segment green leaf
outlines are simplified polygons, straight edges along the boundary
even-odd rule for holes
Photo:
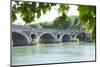
[[[59,13],[63,13],[67,10],[68,11],[70,7],[66,4],[60,4],[60,8],[59,6],[58,11]]]
[[[38,12],[37,14],[37,18],[40,18],[41,14],[41,12]]]
[[[15,13],[13,11],[12,13],[12,22],[14,22],[17,18]]]
[[[88,6],[85,6],[81,5],[79,6],[78,7],[78,11],[79,11],[81,16],[86,15],[90,12],[88,11],[90,11]]]

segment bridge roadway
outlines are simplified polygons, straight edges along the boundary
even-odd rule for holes
[[[63,42],[76,41],[78,36],[80,33],[78,30],[67,30],[69,29],[63,30],[51,29],[37,28],[32,28],[28,26],[24,25],[13,25],[11,26],[12,30],[12,43],[17,46],[22,45],[36,44],[41,42],[42,43],[48,43]],[[88,40],[91,40],[91,35],[88,35]]]

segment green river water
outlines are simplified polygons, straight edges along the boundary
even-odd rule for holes
[[[46,44],[40,44],[32,46],[22,46],[12,47],[12,65],[21,65],[34,64],[38,64],[53,63],[67,62],[71,62],[84,61],[90,61],[95,60],[95,45],[92,43],[87,43],[79,42],[81,43],[73,42],[65,42],[67,43],[62,43]]]

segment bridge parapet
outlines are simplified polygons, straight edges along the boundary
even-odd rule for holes
[[[16,29],[26,31],[30,31],[35,32],[33,31],[38,32],[45,32],[43,31],[48,32],[56,33],[54,32],[58,33],[56,32],[65,33],[79,33],[79,31],[77,30],[68,30],[70,29],[62,30],[52,29],[40,28],[33,28],[26,25],[14,25],[13,23],[12,28],[12,29]]]
[[[27,31],[31,30],[31,27],[24,25],[12,25],[12,29],[20,30]]]

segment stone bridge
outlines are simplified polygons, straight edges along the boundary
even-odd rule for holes
[[[36,44],[41,43],[51,43],[62,42],[77,41],[77,38],[80,33],[78,30],[70,30],[66,29],[68,30],[63,30],[51,29],[47,29],[41,28],[43,29],[37,28],[32,28],[28,26],[22,25],[13,25],[11,26],[12,28],[12,41],[13,45],[17,45],[15,46],[22,45]],[[88,39],[90,42],[91,38],[91,35],[88,35]]]

